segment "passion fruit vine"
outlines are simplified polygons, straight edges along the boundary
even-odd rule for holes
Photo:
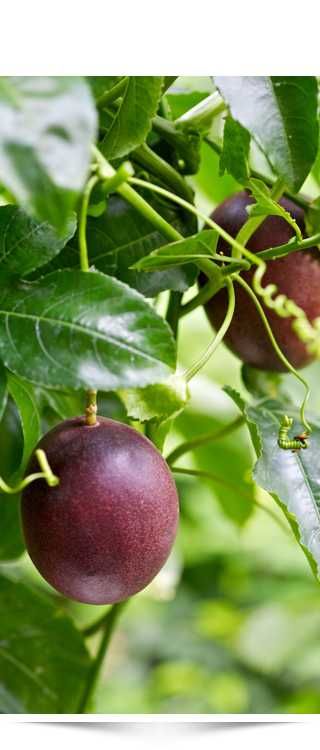
[[[22,523],[28,552],[39,572],[54,588],[69,598],[92,604],[108,604],[124,600],[141,590],[155,577],[167,559],[175,538],[179,513],[176,487],[166,463],[159,452],[148,439],[131,427],[110,419],[98,417],[95,426],[89,426],[83,417],[63,421],[43,437],[37,447],[44,450],[52,470],[59,479],[58,487],[50,487],[43,479],[29,485],[22,494]],[[37,469],[37,461],[34,453],[28,467],[28,473]]]
[[[263,287],[270,283],[276,284],[279,293],[284,294],[302,308],[311,322],[320,315],[320,256],[316,247],[307,250],[295,252],[285,257],[269,261],[263,279]],[[236,301],[235,314],[224,340],[227,345],[243,362],[259,369],[273,371],[284,371],[285,367],[278,357],[271,344],[262,321],[252,301],[241,286],[236,285]],[[298,369],[308,364],[312,359],[305,346],[292,329],[292,318],[282,318],[263,305],[265,313],[268,319],[275,337],[283,353],[293,366]],[[231,235],[235,237],[248,218],[246,207],[255,202],[245,190],[228,198],[215,209],[211,218]],[[248,248],[255,253],[276,246],[287,243],[294,233],[293,228],[280,216],[268,216],[248,241]],[[205,306],[207,316],[215,329],[219,328],[223,321],[227,310],[227,296],[225,290],[221,290]],[[292,216],[298,224],[303,234],[305,234],[304,211],[289,199],[282,198],[279,202]],[[230,253],[230,247],[220,238],[217,249],[225,254]],[[253,269],[242,273],[243,278],[252,286]]]

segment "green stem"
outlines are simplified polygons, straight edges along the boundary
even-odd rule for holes
[[[104,627],[105,624],[109,617],[110,611],[110,606],[107,611],[108,612],[105,612],[96,620],[90,625],[84,628],[83,627],[82,633],[83,637],[87,638],[91,637]]]
[[[175,192],[188,200],[192,199],[192,192],[191,190],[181,175],[169,164],[151,149],[147,144],[143,144],[132,152],[130,156],[133,160],[151,172],[171,188]]]
[[[252,504],[262,510],[270,516],[287,535],[291,536],[291,535],[288,529],[282,522],[280,518],[270,509],[255,499],[254,499],[248,494],[239,489],[239,486],[225,479],[210,472],[199,470],[181,468],[173,466],[170,470],[175,473],[197,477],[211,480],[213,482],[221,485],[237,493],[239,496],[244,498]]]
[[[310,389],[307,382],[305,380],[296,370],[285,356],[278,344],[275,338],[268,320],[261,304],[254,292],[241,276],[237,276],[235,279],[245,290],[252,300],[262,320],[273,348],[280,360],[291,374],[302,383],[305,389],[305,395],[300,409],[301,421],[308,432],[311,433],[312,429],[305,417],[305,409],[310,393]]]
[[[97,175],[93,175],[87,182],[83,195],[79,219],[79,228],[78,232],[79,240],[80,262],[80,267],[82,271],[87,272],[90,270],[86,237],[87,212],[91,193],[98,180]]]
[[[259,252],[259,257],[265,261],[275,259],[279,257],[283,257],[293,252],[301,250],[305,250],[314,246],[317,246],[320,242],[320,232],[319,232],[311,236],[300,241],[293,237],[289,242],[282,245],[273,247]]]
[[[212,124],[212,120],[227,109],[226,105],[218,91],[216,91],[204,99],[175,120],[175,125],[185,128],[196,130],[208,130]]]
[[[110,89],[106,91],[98,98],[96,102],[96,106],[100,109],[112,103],[118,99],[123,93],[127,85],[128,79],[127,75],[116,84]]]
[[[300,195],[296,195],[285,189],[285,195],[295,201],[296,204],[305,209],[309,209],[312,201],[311,198],[304,197]],[[271,178],[260,172],[250,167],[250,172],[251,176],[261,180],[265,182],[268,186],[272,188],[275,183]],[[222,152],[222,148],[215,142],[208,137],[204,137],[204,142],[214,151],[216,155],[221,156]]]
[[[250,261],[256,265],[260,265],[261,261],[252,253],[237,243],[237,241],[210,218],[206,216],[193,205],[179,196],[172,193],[166,189],[147,181],[132,177],[129,180],[130,184],[126,183],[116,188],[116,192],[134,207],[161,232],[170,239],[176,241],[185,238],[141,197],[130,185],[133,184],[157,193],[179,205],[201,219],[212,228],[232,246],[237,246],[240,250]],[[97,148],[93,146],[93,153],[97,162],[98,174],[102,180],[114,177],[115,171]],[[213,273],[209,272],[213,265],[205,259],[198,262],[199,267],[203,269],[206,267],[205,273],[210,279]]]
[[[224,426],[218,430],[207,432],[189,441],[184,442],[173,450],[166,458],[167,463],[171,465],[181,457],[182,455],[210,442],[213,442],[222,439],[235,431],[245,423],[245,419],[243,416],[239,416],[229,424]]]
[[[181,292],[175,291],[171,291],[170,293],[168,306],[166,314],[166,319],[172,330],[174,337],[177,338],[178,329],[180,314],[181,306],[181,302],[183,295]]]
[[[175,241],[183,239],[183,235],[181,234],[173,227],[156,211],[127,183],[116,188],[116,192],[135,208],[161,232],[170,239]],[[93,152],[97,163],[99,176],[102,180],[113,177],[117,173],[96,147],[93,147]]]
[[[189,368],[183,373],[183,377],[185,377],[188,382],[202,369],[211,357],[223,339],[231,323],[233,317],[235,306],[235,296],[233,284],[230,279],[226,279],[226,286],[228,294],[228,306],[225,318],[220,328],[217,332],[214,338],[200,358]]]
[[[45,453],[42,449],[37,449],[35,452],[38,462],[42,471],[31,474],[26,477],[17,485],[13,487],[10,486],[0,477],[0,491],[1,491],[7,494],[18,494],[35,480],[43,479],[47,482],[48,486],[53,487],[59,485],[59,478],[53,474]]]
[[[90,704],[93,696],[107,649],[109,645],[114,628],[120,614],[125,606],[126,602],[121,602],[113,605],[104,618],[104,631],[97,654],[92,665],[87,683],[85,687],[84,695],[82,696],[78,710],[78,713],[87,713],[87,709],[90,708]]]
[[[234,238],[212,219],[204,214],[193,205],[186,201],[182,198],[159,186],[149,182],[136,178],[130,178],[130,184],[136,185],[154,192],[157,193],[181,206],[202,220],[206,224],[212,228],[229,244],[236,249],[255,265],[260,265],[261,262],[254,253],[252,253],[245,248]]]
[[[181,306],[180,313],[180,319],[198,307],[206,304],[225,284],[225,278],[230,275],[240,270],[248,270],[251,264],[247,261],[241,260],[233,262],[229,256],[228,260],[232,262],[226,267],[222,269],[220,274],[216,276],[209,273],[210,269],[206,268],[204,271],[208,277],[208,281],[190,301]],[[217,256],[217,259],[222,260],[221,256]],[[197,264],[201,269],[200,263],[198,261]]]
[[[87,182],[84,192],[80,211],[78,235],[79,237],[80,267],[83,272],[89,272],[90,270],[86,233],[88,209],[91,193],[94,187],[100,179],[95,173]],[[97,391],[90,389],[87,392],[86,423],[88,425],[96,425],[96,420],[97,407],[96,405]]]

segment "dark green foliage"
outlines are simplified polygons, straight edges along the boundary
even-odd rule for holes
[[[282,226],[281,237],[265,236],[268,270],[261,284],[276,281],[276,292],[310,304],[310,320],[318,315],[318,236],[301,240],[302,235],[319,232],[318,81],[314,76],[180,77],[122,75],[83,77],[0,77],[0,481],[0,713],[274,713],[320,713],[319,598],[320,531],[320,434],[319,361],[305,369],[312,390],[307,417],[312,428],[307,447],[293,452],[278,447],[279,429],[286,415],[294,420],[286,434],[299,448],[301,389],[292,376],[258,370],[238,360],[222,344],[208,361],[215,335],[206,320],[202,307],[212,296],[213,314],[219,313],[226,278],[236,283],[237,273],[252,281],[251,259],[239,262],[239,247],[232,254],[227,237],[204,221],[218,204],[245,187],[253,196],[242,222]],[[89,564],[99,546],[105,552],[107,534],[118,562],[112,575],[124,580],[139,563],[142,548],[152,555],[159,540],[159,512],[149,511],[160,484],[139,458],[132,462],[133,443],[150,439],[168,459],[179,492],[181,521],[176,543],[165,567],[145,592],[129,601],[105,670],[103,657],[115,611],[74,602],[50,589],[26,555],[20,519],[20,495],[5,492],[5,481],[16,491],[39,439],[63,421],[84,416],[88,389],[98,389],[99,415],[117,421],[130,437],[124,453],[117,444],[109,469],[103,453],[91,476],[93,460],[81,461],[75,473],[63,450],[66,485],[80,488],[85,503],[77,541],[64,523],[65,542],[58,564],[70,554],[78,565],[81,539],[85,575],[90,595],[95,571]],[[129,562],[131,503],[123,514],[115,490],[126,506],[134,481],[141,487],[145,483],[150,489],[135,496],[140,531],[148,514],[150,529]],[[319,342],[315,320],[312,353],[301,340],[302,359],[285,348],[292,339],[291,320],[279,317],[273,309],[269,317],[275,336],[285,329],[278,342],[299,367],[316,355]],[[279,367],[279,357],[257,327],[246,296],[247,328],[256,348],[273,357],[262,365]],[[50,491],[43,478],[28,486],[32,514],[39,521],[39,496]],[[238,352],[245,322],[237,309],[225,340],[238,331],[232,350]],[[118,480],[109,487],[114,516],[106,518],[104,502],[113,470]],[[281,191],[297,205],[297,222],[286,211],[287,201],[277,202]],[[268,271],[291,262],[296,272],[275,277]],[[128,535],[125,541],[115,534],[115,514]],[[40,537],[47,556],[48,525],[45,521]],[[49,515],[62,522],[55,506],[48,504]],[[109,185],[114,172],[126,181]],[[102,519],[96,516],[97,497],[101,499]],[[171,483],[169,470],[155,453]],[[107,421],[109,437],[115,423]],[[179,446],[178,459],[169,459]],[[40,468],[35,458],[32,471]]]

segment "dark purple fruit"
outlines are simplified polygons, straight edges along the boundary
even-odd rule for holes
[[[178,519],[178,498],[175,484],[165,461],[150,441],[131,427],[110,419],[98,417],[96,426],[87,426],[81,417],[64,421],[45,435],[37,446],[45,451],[52,471],[61,479],[58,486],[50,489],[45,480],[36,480],[24,490],[22,497],[22,523],[28,552],[35,565],[44,578],[61,593],[70,598],[92,604],[105,604],[124,600],[141,590],[153,579],[167,559],[175,538]],[[33,455],[27,473],[40,469]]]
[[[278,286],[278,293],[285,294],[304,310],[310,322],[320,315],[320,257],[317,249],[313,248],[309,250],[300,251],[267,263],[267,270],[262,281],[263,287],[272,282]],[[244,290],[235,284],[236,304],[235,315],[225,338],[225,343],[243,362],[260,369],[275,371],[285,371],[284,366],[273,349],[256,308]],[[292,318],[282,318],[263,305],[266,314],[276,339],[284,354],[294,367],[300,368],[309,363],[312,359],[305,346],[292,330]],[[247,219],[246,206],[255,202],[245,190],[232,196],[219,205],[212,214],[212,218],[234,238]],[[248,241],[248,248],[256,253],[264,249],[287,243],[295,232],[283,218],[275,216],[268,216]],[[217,330],[225,317],[227,306],[226,290],[222,290],[206,304],[206,311],[210,321]],[[279,202],[296,220],[303,234],[305,229],[303,210],[290,200],[283,198]],[[226,242],[220,239],[218,245],[218,250],[229,254],[230,249]],[[243,278],[251,285],[254,270],[250,270],[242,273]]]

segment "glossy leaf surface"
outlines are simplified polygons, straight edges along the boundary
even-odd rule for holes
[[[160,381],[166,377],[175,364],[175,352],[174,343],[168,326],[139,294],[120,282],[97,272],[65,271],[51,274],[32,284],[21,283],[0,290],[0,355],[9,370],[39,385],[73,389],[89,387],[107,390],[123,387],[136,387]]]

